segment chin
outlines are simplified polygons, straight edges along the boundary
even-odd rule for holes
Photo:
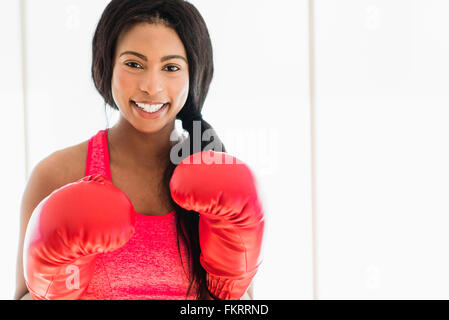
[[[161,132],[169,130],[169,125],[172,121],[158,121],[150,124],[149,122],[145,123],[145,121],[137,121],[131,124],[135,129],[136,130],[140,132],[140,133],[149,134],[161,133]],[[171,129],[170,131],[168,134],[171,134]],[[173,122],[173,126],[174,128],[174,124]]]

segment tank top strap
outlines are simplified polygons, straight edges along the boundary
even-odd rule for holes
[[[86,168],[85,175],[88,176],[94,174],[100,174],[104,176],[112,182],[112,178],[110,168],[109,152],[108,147],[107,135],[108,129],[104,129],[106,130],[101,130],[94,136],[89,140],[88,147],[87,157],[86,162]]]

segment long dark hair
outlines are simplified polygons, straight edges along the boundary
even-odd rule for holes
[[[124,31],[138,23],[145,22],[152,24],[161,23],[175,30],[184,45],[189,63],[189,91],[187,99],[183,107],[176,117],[182,121],[183,128],[189,133],[188,138],[183,141],[180,149],[189,150],[188,155],[201,150],[195,150],[193,140],[194,123],[200,124],[200,135],[198,144],[202,150],[211,149],[217,151],[226,152],[224,146],[209,123],[202,119],[201,111],[208,92],[214,69],[213,60],[212,46],[208,30],[203,18],[195,7],[187,1],[179,0],[112,0],[105,9],[98,23],[92,42],[92,77],[96,88],[106,104],[118,111],[112,95],[111,86],[114,53],[118,36]],[[170,195],[169,199],[176,212],[176,224],[178,251],[181,257],[180,240],[186,245],[189,261],[189,269],[186,273],[190,282],[186,298],[193,289],[197,299],[205,299],[209,296],[213,297],[207,287],[206,272],[200,263],[200,255],[201,251],[198,231],[199,213],[185,210],[174,202]],[[169,195],[169,182],[177,164],[170,160],[164,172],[162,186]],[[203,141],[201,138],[206,131],[213,143]],[[185,158],[185,154],[179,157]]]

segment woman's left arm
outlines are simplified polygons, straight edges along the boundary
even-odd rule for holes
[[[173,200],[180,206],[187,210],[199,213],[199,239],[201,250],[200,262],[206,272],[207,285],[211,294],[221,300],[237,300],[248,295],[252,300],[252,290],[248,290],[261,262],[261,249],[264,227],[264,214],[258,194],[255,178],[250,168],[238,159],[225,153],[208,150],[190,156],[183,160],[175,169],[170,182],[170,189]]]

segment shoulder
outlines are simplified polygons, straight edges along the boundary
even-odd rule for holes
[[[32,174],[36,173],[41,177],[46,180],[47,185],[54,187],[58,187],[78,180],[84,177],[86,163],[88,144],[88,140],[75,145],[71,146],[55,151],[39,162],[35,167]]]
[[[84,147],[82,142],[81,144],[56,151],[38,162],[33,168],[27,181],[22,198],[21,209],[23,222],[26,224],[32,212],[39,202],[52,192],[57,189],[69,183],[77,181],[84,176],[85,160],[83,157]]]

